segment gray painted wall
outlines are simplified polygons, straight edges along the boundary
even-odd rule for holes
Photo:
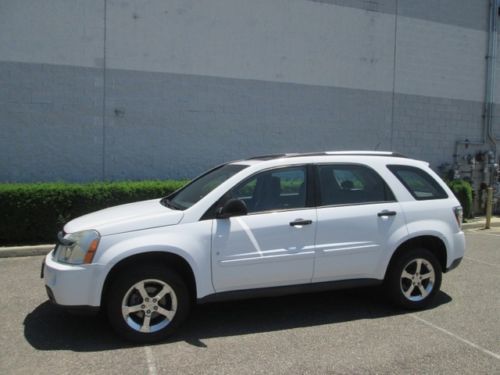
[[[216,0],[212,1],[79,1],[26,1],[0,2],[0,181],[80,181],[191,177],[217,163],[263,153],[347,149],[392,149],[429,161],[435,166],[453,160],[455,140],[481,138],[485,72],[487,1],[447,0],[416,2],[408,0],[352,1],[333,0],[257,1]],[[494,129],[500,130],[497,118]]]

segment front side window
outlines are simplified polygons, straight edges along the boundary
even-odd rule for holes
[[[385,182],[376,172],[369,168],[361,165],[337,164],[319,165],[318,170],[320,190],[320,206],[355,204],[394,201],[395,199],[393,194]]]
[[[171,195],[161,201],[165,206],[176,209],[183,210],[189,208],[200,200],[214,189],[231,177],[246,167],[245,165],[228,164],[216,168],[202,175],[183,188],[173,195]]]
[[[260,173],[251,177],[234,188],[226,195],[226,199],[233,198],[241,199],[246,203],[249,213],[255,212],[281,210],[297,208],[301,208],[306,206],[306,168],[302,166],[296,167],[284,168],[266,171]]]
[[[397,165],[387,165],[388,169],[393,173],[412,195],[415,199],[420,200],[440,199],[444,199],[448,197],[445,191],[433,177],[423,170],[419,168],[409,166]]]

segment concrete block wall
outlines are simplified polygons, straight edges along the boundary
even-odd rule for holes
[[[455,140],[481,139],[487,38],[488,0],[354,0],[262,0],[164,1],[94,0],[67,2],[62,0],[0,2],[0,181],[80,181],[191,177],[220,162],[263,153],[349,149],[393,149],[431,162],[434,167],[453,160]],[[500,123],[495,117],[495,130],[500,136]],[[498,102],[500,98],[498,84],[495,91]]]
[[[483,105],[479,102],[461,100],[432,98],[413,95],[399,95],[395,97],[394,110],[394,123],[398,125],[394,127],[393,138],[393,143],[402,152],[409,155],[421,155],[421,158],[432,162],[435,169],[442,163],[448,163],[452,164],[455,151],[455,140],[473,140],[482,138],[482,123]]]
[[[0,62],[0,70],[3,74],[0,79],[0,181],[20,182],[25,181],[52,181],[56,180],[79,181],[90,181],[102,179],[103,121],[103,77],[99,70],[79,67],[44,64],[30,64],[14,62]]]

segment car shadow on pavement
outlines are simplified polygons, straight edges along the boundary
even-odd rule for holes
[[[356,289],[268,298],[263,298],[207,304],[194,307],[190,316],[180,329],[178,333],[163,343],[183,341],[198,347],[206,347],[204,339],[248,334],[339,323],[364,319],[374,319],[410,313],[408,311],[394,308],[385,301],[379,288]],[[135,346],[118,338],[113,332],[107,321],[101,316],[81,316],[68,313],[46,301],[40,305],[27,315],[24,321],[24,334],[30,345],[39,350],[66,350],[87,352],[118,349]],[[444,292],[440,291],[430,309],[449,302],[453,299]]]

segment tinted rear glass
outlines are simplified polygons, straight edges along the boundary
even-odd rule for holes
[[[435,179],[422,169],[410,166],[394,165],[389,165],[388,169],[396,176],[412,195],[415,199],[420,200],[443,199],[447,198],[448,195]]]
[[[382,178],[374,171],[366,166],[345,164],[318,165],[319,178],[321,193],[320,206],[372,203],[391,201],[395,200],[394,196]]]

